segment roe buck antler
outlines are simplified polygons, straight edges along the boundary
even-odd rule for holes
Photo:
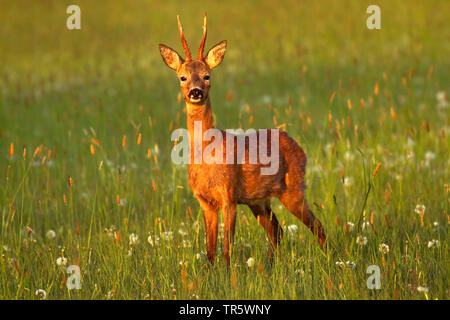
[[[174,50],[160,43],[160,52],[166,65],[177,72],[182,93],[186,102],[187,118],[187,125],[190,136],[195,138],[190,140],[189,163],[189,184],[202,209],[206,228],[207,255],[210,262],[214,264],[218,227],[218,210],[224,213],[224,253],[228,266],[230,262],[230,255],[235,229],[237,203],[248,205],[260,224],[265,228],[270,242],[269,254],[271,258],[282,236],[282,230],[270,206],[270,198],[275,197],[279,198],[283,205],[318,236],[320,246],[324,248],[326,240],[322,225],[309,208],[305,198],[305,187],[304,180],[306,161],[306,155],[298,144],[284,132],[277,132],[279,147],[276,155],[279,162],[278,172],[268,175],[261,174],[261,169],[268,166],[261,161],[261,156],[253,163],[243,162],[234,157],[231,164],[224,161],[213,163],[207,159],[199,163],[195,161],[196,147],[200,146],[202,153],[213,142],[222,146],[218,154],[223,160],[230,151],[236,153],[239,136],[223,131],[210,142],[203,140],[203,133],[214,127],[209,93],[211,70],[218,66],[223,60],[226,48],[226,40],[214,45],[203,57],[203,51],[207,35],[206,14],[205,14],[202,39],[196,60],[192,60],[190,51],[185,39],[179,18],[177,17],[181,41],[185,52],[185,60]],[[248,159],[261,143],[267,145],[270,152],[275,152],[270,146],[272,134],[264,135],[259,131],[244,136],[245,146],[244,159]],[[231,147],[226,141],[231,136]],[[193,132],[198,129],[202,132],[198,135]],[[259,141],[257,145],[249,143],[252,141]]]

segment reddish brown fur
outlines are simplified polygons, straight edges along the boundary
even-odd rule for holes
[[[213,265],[216,247],[218,227],[218,212],[222,211],[224,215],[224,253],[228,266],[230,262],[230,256],[235,229],[237,203],[248,205],[260,224],[265,228],[271,245],[269,252],[270,257],[281,239],[282,231],[276,217],[270,206],[270,198],[275,197],[279,198],[283,205],[318,236],[320,247],[324,247],[326,239],[321,222],[314,215],[308,207],[304,194],[305,187],[304,180],[306,161],[306,155],[298,144],[284,132],[279,133],[279,171],[273,175],[260,175],[260,169],[265,166],[260,164],[259,159],[257,164],[227,164],[193,164],[194,151],[190,154],[191,160],[189,166],[189,184],[203,211],[206,229],[207,254],[209,260]],[[160,44],[161,55],[168,66],[176,71],[179,78],[183,77],[187,79],[180,82],[181,90],[186,101],[187,113],[187,125],[190,137],[194,137],[194,121],[201,121],[202,127],[201,138],[206,130],[214,127],[210,102],[209,91],[210,85],[204,76],[209,76],[212,69],[222,62],[225,51],[226,42],[222,41],[211,49],[204,58],[192,61],[185,61],[172,49]],[[200,101],[193,102],[189,94],[193,88],[197,88],[204,93]],[[225,132],[222,136],[224,158],[226,153],[226,143]],[[250,146],[247,139],[245,151],[247,161]],[[202,150],[211,142],[202,141]],[[270,148],[270,134],[265,142]],[[191,139],[191,150],[194,150],[194,139]],[[203,35],[206,37],[206,21]],[[260,135],[258,131],[256,135],[259,142]]]

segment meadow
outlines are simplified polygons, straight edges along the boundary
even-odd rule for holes
[[[450,117],[449,94],[450,46],[449,3],[445,1],[293,1],[222,1],[218,3],[194,1],[18,1],[0,3],[0,194],[0,299],[449,299],[448,231],[450,208]],[[215,266],[208,268],[202,212],[188,185],[187,166],[173,164],[170,157],[173,144],[169,137],[175,128],[186,128],[186,115],[175,73],[167,68],[159,55],[158,44],[163,43],[182,52],[175,16],[180,13],[188,43],[195,49],[200,41],[204,11],[208,12],[208,48],[225,38],[229,42],[224,61],[212,74],[211,100],[217,128],[282,128],[302,146],[308,157],[306,178],[308,203],[322,222],[328,237],[328,250],[323,252],[308,229],[274,199],[271,205],[284,229],[285,236],[272,263],[268,260],[266,235],[248,208],[239,206],[231,268],[227,268],[222,254],[223,234],[219,240]],[[81,9],[81,30],[66,29],[66,7],[77,3]],[[380,5],[382,30],[369,30],[366,26],[368,4]],[[380,267],[381,289],[367,288],[367,269],[371,264]],[[80,288],[68,290],[68,266],[80,266]]]

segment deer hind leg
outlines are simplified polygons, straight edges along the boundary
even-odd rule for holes
[[[232,249],[235,231],[236,215],[237,213],[236,208],[236,204],[230,203],[225,205],[223,209],[224,219],[224,254],[226,261],[228,267],[230,264],[230,254],[232,253]]]
[[[318,236],[319,244],[323,250],[325,245],[326,240],[326,236],[323,229],[322,223],[317,219],[313,213],[309,208],[306,200],[304,197],[304,192],[299,188],[289,188],[281,195],[280,200],[284,206],[310,229],[314,235]]]
[[[266,230],[270,245],[269,252],[269,256],[272,260],[275,251],[282,237],[282,230],[279,225],[278,221],[275,215],[272,211],[270,205],[270,201],[258,204],[249,205],[249,207],[257,219],[258,223]]]

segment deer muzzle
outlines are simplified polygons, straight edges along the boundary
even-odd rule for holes
[[[202,90],[198,88],[195,88],[190,90],[188,96],[191,102],[196,103],[197,103],[203,100],[204,94],[203,90]]]

